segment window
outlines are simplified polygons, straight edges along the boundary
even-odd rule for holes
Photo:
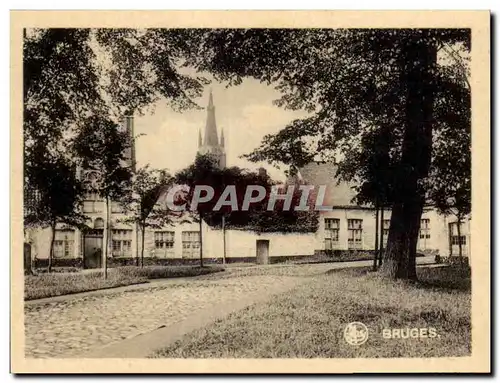
[[[430,239],[430,219],[422,219],[421,222],[420,229],[420,233],[419,238],[422,239]]]
[[[199,231],[182,231],[182,254],[183,258],[193,258],[199,256],[200,242],[200,238]]]
[[[459,239],[458,235],[455,235],[451,237],[452,245],[459,245]],[[466,245],[466,237],[464,236],[460,236],[460,244],[462,245]]]
[[[348,249],[357,249],[362,248],[362,219],[348,219]]]
[[[175,232],[169,231],[155,231],[154,236],[155,244],[155,248],[158,249],[173,249],[174,245],[174,238]]]
[[[53,251],[54,258],[68,258],[73,257],[74,251],[74,242],[75,234],[73,230],[56,230],[54,240],[54,253]]]
[[[459,244],[464,245],[466,245],[466,236],[464,235],[465,225],[462,223],[460,227],[460,236],[459,238],[458,231],[458,226],[457,222],[455,222],[449,224],[450,232],[450,241],[452,246],[458,246]]]
[[[113,229],[112,232],[112,256],[131,256],[132,242],[132,230]]]
[[[339,219],[325,218],[325,250],[330,250],[336,247],[334,245],[338,245],[339,239],[339,231],[340,221]]]
[[[84,197],[83,208],[83,212],[86,213],[92,213],[101,212],[102,210],[103,199],[100,197],[98,193],[92,192],[87,192]]]
[[[419,235],[417,247],[421,250],[425,250],[429,249],[430,239],[431,238],[430,231],[430,219],[421,219]]]

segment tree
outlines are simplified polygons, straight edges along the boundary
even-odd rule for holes
[[[428,184],[428,198],[442,215],[455,215],[457,219],[457,226],[459,241],[459,257],[462,262],[461,222],[471,213],[471,128],[470,120],[471,116],[470,105],[470,98],[466,94],[458,97],[464,97],[466,102],[457,102],[454,108],[440,111],[445,114],[446,120],[439,133],[440,137],[433,146],[433,157]]]
[[[23,60],[23,74],[24,78],[23,95],[24,168],[26,181],[33,184],[31,167],[44,166],[35,162],[61,151],[75,156],[77,152],[71,149],[75,136],[82,138],[84,131],[88,131],[88,119],[93,119],[118,123],[125,113],[142,113],[146,107],[161,99],[165,100],[174,110],[197,107],[192,99],[201,96],[206,81],[200,77],[192,77],[179,72],[185,51],[190,51],[193,41],[186,38],[190,34],[189,30],[159,30],[64,28],[24,29]]]
[[[216,166],[216,162],[211,160],[208,155],[199,155],[196,159],[194,164],[176,174],[176,182],[189,186],[189,192],[185,194],[183,202],[187,202],[187,208],[191,207],[191,203],[196,185],[211,186],[214,191],[214,196],[210,201],[198,203],[196,207],[198,214],[201,213],[208,225],[214,227],[220,227],[224,216],[227,227],[264,232],[314,232],[317,228],[317,214],[314,210],[315,194],[314,190],[310,192],[303,211],[294,209],[299,205],[302,195],[300,182],[289,182],[285,184],[279,184],[270,179],[267,175],[260,174],[236,167],[220,169]],[[277,199],[272,210],[268,210],[268,204],[274,187],[278,187],[278,193],[285,194],[289,186],[293,187],[294,191],[289,208],[285,208],[284,199]],[[247,209],[243,209],[245,195],[249,186],[260,186],[266,191],[261,201],[250,203]],[[234,206],[229,206],[229,202],[233,200],[228,193],[228,188],[234,188],[235,202]],[[221,199],[228,203],[217,207]]]
[[[130,144],[132,138],[128,136],[128,132],[121,131],[116,124],[109,120],[101,119],[97,117],[90,117],[81,129],[72,144],[77,158],[81,159],[80,166],[86,174],[86,184],[87,190],[97,193],[104,198],[106,207],[103,260],[104,277],[107,278],[107,261],[110,239],[110,207],[111,201],[120,201],[130,190],[132,167],[130,160],[125,157],[125,150]]]
[[[213,200],[205,203],[200,203],[195,206],[192,205],[194,190],[196,186],[213,186],[224,187],[220,183],[220,178],[221,172],[216,165],[216,161],[211,155],[198,155],[195,160],[195,163],[184,169],[178,172],[175,176],[176,183],[190,187],[188,192],[183,194],[179,202],[186,205],[186,209],[188,209],[196,216],[192,216],[192,219],[199,223],[200,247],[200,266],[203,267],[203,237],[202,233],[203,227],[203,220],[208,219],[213,210],[214,204]]]
[[[188,209],[193,209],[198,216],[196,220],[200,223],[200,233],[202,228],[202,220],[212,227],[221,227],[223,219],[228,228],[251,230],[261,232],[313,232],[317,230],[318,224],[318,213],[313,211],[314,193],[310,193],[305,210],[295,210],[294,207],[299,205],[302,193],[298,183],[280,186],[294,186],[294,191],[290,209],[286,209],[283,200],[277,200],[274,209],[268,210],[268,203],[274,186],[279,186],[267,176],[236,167],[219,169],[215,160],[209,155],[198,155],[194,164],[182,170],[176,174],[176,183],[189,186],[189,191],[184,196],[181,203],[185,203]],[[265,191],[265,195],[261,201],[250,204],[248,210],[243,210],[244,199],[248,186],[261,186]],[[214,194],[210,201],[198,203],[194,209],[191,204],[196,186],[209,186],[213,188]],[[227,193],[228,187],[233,188],[235,196],[235,202],[233,206],[224,205],[219,208],[217,204],[221,198],[228,201],[232,198]],[[202,251],[200,251],[200,263],[203,264]],[[286,189],[279,192],[286,193]]]
[[[26,207],[24,221],[25,227],[51,227],[51,239],[48,260],[48,272],[52,272],[52,266],[56,228],[58,224],[80,227],[84,225],[86,217],[79,212],[83,193],[82,185],[76,176],[75,169],[64,157],[45,157],[38,160],[35,166],[30,167],[28,177],[30,181],[25,183],[25,201]]]
[[[160,196],[167,191],[169,186],[172,186],[172,178],[165,170],[151,169],[149,164],[135,171],[131,185],[131,189],[122,201],[127,212],[131,214],[123,222],[135,223],[140,227],[141,233],[141,243],[140,266],[144,266],[145,233],[147,227],[159,229],[172,222],[172,211],[168,210],[164,205],[158,203]]]
[[[376,221],[374,270],[382,264],[382,253],[384,245],[383,234],[384,210],[391,207],[395,197],[393,195],[397,190],[395,169],[397,169],[397,159],[391,157],[391,147],[394,146],[394,138],[390,128],[386,126],[379,129],[374,129],[367,132],[361,139],[361,144],[358,150],[352,150],[349,154],[347,159],[340,164],[340,168],[338,172],[341,175],[340,179],[348,180],[355,184],[356,195],[353,202],[374,207],[376,211],[375,217]],[[378,233],[379,223],[379,211],[380,213],[380,242]]]
[[[177,68],[182,65],[185,52],[191,51],[195,40],[189,39],[190,31],[183,29],[156,30],[114,29],[63,28],[43,29],[24,30],[23,60],[24,90],[24,130],[26,136],[34,138],[55,135],[61,136],[84,118],[98,114],[104,116],[120,119],[126,111],[141,112],[146,107],[163,98],[177,111],[198,106],[191,99],[201,96],[206,80],[180,73]]]
[[[73,156],[73,162],[83,162],[78,157],[82,150],[87,134],[92,135],[88,128],[97,124],[117,124],[125,113],[143,113],[146,107],[161,99],[165,101],[175,110],[197,107],[193,99],[200,96],[207,81],[200,77],[186,75],[178,71],[186,51],[190,51],[193,40],[185,38],[190,32],[184,29],[175,30],[95,29],[62,28],[46,29],[24,29],[23,61],[24,89],[24,166],[26,182],[32,184],[33,169],[42,166],[37,161],[58,151],[64,151]],[[128,178],[121,167],[114,170],[109,166],[115,161],[101,161],[94,166],[101,168],[104,179],[99,191],[106,195],[118,197],[119,190],[112,185],[118,185]],[[101,148],[95,146],[87,152],[102,153]]]
[[[302,30],[265,29],[199,31],[204,37],[195,54],[187,62],[201,71],[213,73],[217,80],[226,81],[232,85],[239,84],[244,77],[252,77],[276,87],[283,95],[275,104],[294,110],[302,109],[310,113],[308,117],[293,121],[276,134],[265,137],[261,147],[247,157],[252,160],[286,164],[298,168],[318,156],[343,162],[359,147],[360,139],[372,129],[389,128],[395,140],[389,151],[396,160],[394,196],[390,229],[382,273],[390,278],[416,279],[415,257],[420,221],[426,193],[425,184],[431,167],[433,134],[440,130],[442,121],[437,110],[448,103],[448,95],[455,93],[463,94],[461,85],[450,79],[448,71],[438,64],[438,52],[459,43],[464,51],[470,50],[470,30],[458,29],[420,29],[378,30],[374,29]]]
[[[463,219],[471,213],[471,109],[470,86],[468,79],[468,64],[467,60],[459,56],[457,52],[450,47],[446,47],[449,54],[450,60],[444,68],[450,81],[446,101],[442,98],[436,102],[436,114],[441,122],[439,130],[434,133],[438,136],[433,145],[433,155],[427,187],[428,192],[427,197],[436,207],[441,214],[451,214],[456,216],[459,241],[459,257],[462,262],[461,224]]]

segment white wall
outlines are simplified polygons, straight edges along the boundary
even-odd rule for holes
[[[318,244],[316,233],[258,233],[251,231],[229,229],[225,231],[226,241],[226,258],[241,258],[256,257],[256,240],[269,240],[269,257],[282,256],[289,256],[312,255],[317,248]],[[154,229],[150,229],[146,231],[145,245],[145,256],[154,255],[158,257],[178,258],[182,258],[182,231],[199,231],[199,223],[193,222],[191,223],[182,223],[165,227],[161,230],[174,232],[174,247],[173,251],[165,252],[155,250],[154,235]],[[208,227],[207,223],[203,223],[203,255],[205,259],[216,258],[223,258],[224,250],[224,239],[222,229]]]
[[[315,233],[259,233],[235,230],[228,230],[226,233],[226,241],[227,257],[256,257],[256,246],[257,240],[269,240],[269,257],[286,256],[294,256],[313,255],[317,242]],[[212,242],[218,241],[222,245],[222,236],[220,232],[215,236],[213,236]],[[213,254],[218,253],[220,248],[212,253]],[[217,245],[213,249],[215,250]]]
[[[363,235],[362,250],[373,250],[375,246],[375,211],[366,209],[338,209],[320,214],[319,225],[317,233],[260,233],[238,230],[226,230],[226,257],[231,258],[245,258],[256,257],[256,240],[269,240],[269,257],[313,255],[314,251],[324,249],[325,218],[336,218],[340,220],[339,241],[338,250],[348,250],[347,240],[348,236],[347,219],[363,219]],[[431,237],[427,242],[426,247],[430,250],[437,250],[441,256],[449,256],[449,242],[448,223],[457,221],[454,216],[441,216],[434,210],[426,210],[421,217],[430,219],[430,229]],[[195,222],[188,223],[184,222],[162,229],[175,232],[174,249],[166,254],[156,251],[154,243],[154,229],[146,230],[145,245],[145,257],[152,256],[174,258],[182,258],[182,231],[199,231],[199,224]],[[203,238],[204,258],[223,258],[223,240],[222,229],[213,229],[203,223]],[[50,228],[44,229],[28,229],[25,240],[32,244],[32,256],[41,259],[48,258],[51,236]],[[125,217],[113,214],[114,228],[123,228],[132,229],[132,257],[136,258],[136,238],[134,225],[130,226],[116,221]],[[75,229],[75,236],[73,257],[82,257],[81,242],[81,233]],[[470,222],[468,218],[462,226],[462,231],[467,241],[466,247],[470,250]],[[390,211],[385,211],[383,219],[390,219]],[[96,213],[92,220],[102,215]],[[138,246],[140,252],[140,236]]]

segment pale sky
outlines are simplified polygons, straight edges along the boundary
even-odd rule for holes
[[[278,132],[292,120],[306,116],[306,112],[284,110],[273,105],[272,101],[279,98],[280,94],[271,87],[252,79],[245,79],[241,85],[228,88],[223,84],[215,82],[205,88],[204,96],[197,101],[200,106],[206,107],[210,88],[213,94],[219,139],[221,128],[224,128],[226,154],[227,158],[227,166],[237,166],[253,170],[261,166],[265,167],[272,178],[277,180],[284,179],[283,169],[279,170],[265,163],[255,164],[238,157],[244,154],[249,153],[259,146],[264,135]],[[136,152],[138,166],[142,166],[148,163],[155,168],[167,168],[172,174],[193,163],[198,147],[198,132],[201,128],[203,138],[206,119],[206,109],[200,110],[191,110],[181,113],[174,112],[167,106],[161,102],[156,105],[153,113],[135,117],[135,134],[146,134],[137,139]]]

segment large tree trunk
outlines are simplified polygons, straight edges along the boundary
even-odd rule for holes
[[[420,220],[423,208],[423,199],[419,201],[394,204],[392,212],[391,222],[388,240],[386,250],[384,256],[384,262],[381,268],[383,274],[394,279],[407,279],[416,280],[416,251],[419,229],[420,231]]]
[[[49,252],[48,263],[48,267],[47,269],[49,273],[52,271],[52,264],[54,248],[55,237],[56,229],[56,223],[54,222],[52,222],[51,227],[52,234]]]
[[[384,256],[384,264],[381,269],[382,274],[393,279],[416,279],[416,250],[421,218],[424,202],[424,190],[419,186],[419,182],[428,176],[431,160],[432,138],[432,116],[435,86],[433,81],[436,64],[436,48],[427,37],[425,29],[421,36],[408,39],[401,51],[401,63],[402,67],[401,86],[406,88],[404,133],[400,169],[399,189],[397,199],[393,205],[389,237]]]

